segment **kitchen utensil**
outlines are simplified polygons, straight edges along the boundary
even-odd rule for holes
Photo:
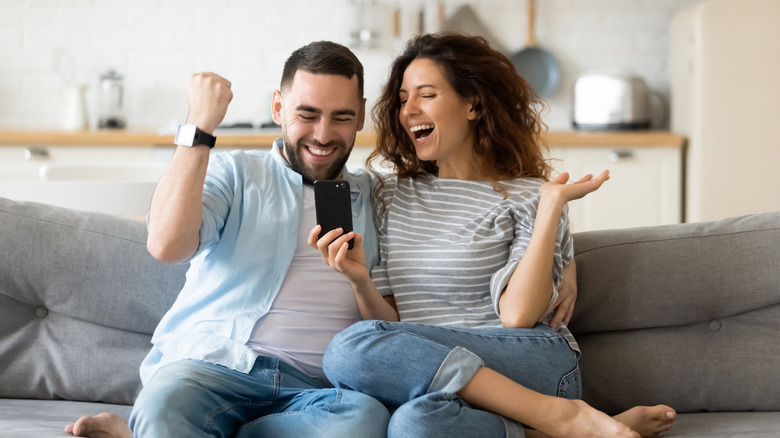
[[[75,86],[76,82],[76,72],[75,63],[73,55],[68,49],[55,49],[53,53],[53,61],[54,69],[65,87]]]
[[[85,93],[88,86],[83,85],[71,85],[66,87],[64,91],[65,104],[65,109],[63,123],[63,129],[69,131],[83,130],[88,128],[88,120],[87,115]]]
[[[625,72],[601,71],[593,71],[580,74],[575,81],[573,92],[573,112],[572,121],[574,129],[585,130],[617,130],[646,129],[650,128],[652,119],[651,105],[649,88],[643,79]]]
[[[374,21],[374,16],[376,7],[375,0],[350,0],[348,11],[351,17],[351,22],[349,33],[349,38],[351,47],[363,49],[370,49],[374,47],[377,42],[378,34]]]
[[[481,36],[485,38],[494,49],[506,53],[505,48],[500,44],[498,39],[494,36],[487,26],[485,26],[473,9],[467,4],[458,9],[455,13],[440,26],[440,32],[456,32],[465,34]]]
[[[125,121],[122,108],[123,104],[123,78],[114,71],[116,70],[112,69],[101,75],[99,87],[99,109],[98,128],[121,129],[125,127]]]
[[[552,54],[539,46],[535,34],[535,0],[528,0],[528,21],[526,47],[522,50],[513,54],[510,59],[519,75],[524,78],[540,97],[548,97],[553,95],[557,88],[560,81],[560,65]]]
[[[88,128],[88,121],[85,94],[88,85],[77,82],[75,61],[72,52],[66,49],[59,48],[54,50],[52,59],[54,69],[62,83],[63,87],[63,95],[65,102],[62,124],[64,130],[71,131],[81,130]]]

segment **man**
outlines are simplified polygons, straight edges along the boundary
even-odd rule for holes
[[[130,432],[139,437],[208,436],[385,436],[389,413],[379,402],[363,394],[331,388],[320,367],[326,345],[335,334],[360,319],[353,293],[346,279],[322,263],[319,253],[307,245],[308,232],[315,225],[312,180],[342,178],[351,183],[355,232],[362,234],[370,269],[378,260],[376,233],[373,227],[370,179],[366,173],[349,174],[344,166],[365,119],[362,65],[347,48],[331,42],[315,42],[295,51],[285,63],[280,90],[273,93],[273,120],[282,126],[283,139],[277,139],[269,153],[252,151],[210,155],[211,134],[224,117],[232,95],[230,81],[211,73],[193,74],[189,86],[188,126],[180,127],[176,151],[154,194],[148,221],[148,250],[159,261],[191,263],[183,290],[154,333],[152,349],[140,367],[143,386],[127,424],[116,416],[84,417],[65,431],[82,436],[129,436]]]

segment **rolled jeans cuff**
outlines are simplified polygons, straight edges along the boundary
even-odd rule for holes
[[[508,418],[501,416],[504,423],[506,432],[506,438],[526,438],[525,427],[520,423]]]
[[[444,359],[436,373],[428,389],[428,393],[440,392],[450,396],[454,395],[469,383],[480,368],[484,366],[484,363],[480,357],[465,348],[459,347],[454,347]]]

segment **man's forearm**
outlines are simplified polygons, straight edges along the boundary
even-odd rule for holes
[[[202,203],[203,189],[209,157],[209,147],[186,147],[178,146],[154,193],[151,205],[147,246],[150,253],[159,260],[167,262],[177,262],[187,259],[195,253],[199,245],[199,234],[202,218]]]

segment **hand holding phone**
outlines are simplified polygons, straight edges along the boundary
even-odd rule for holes
[[[321,227],[319,238],[333,229],[342,228],[345,234],[353,231],[351,201],[349,182],[342,180],[318,180],[314,182],[315,208],[317,222]],[[348,241],[348,248],[353,250],[354,244],[354,238]]]

